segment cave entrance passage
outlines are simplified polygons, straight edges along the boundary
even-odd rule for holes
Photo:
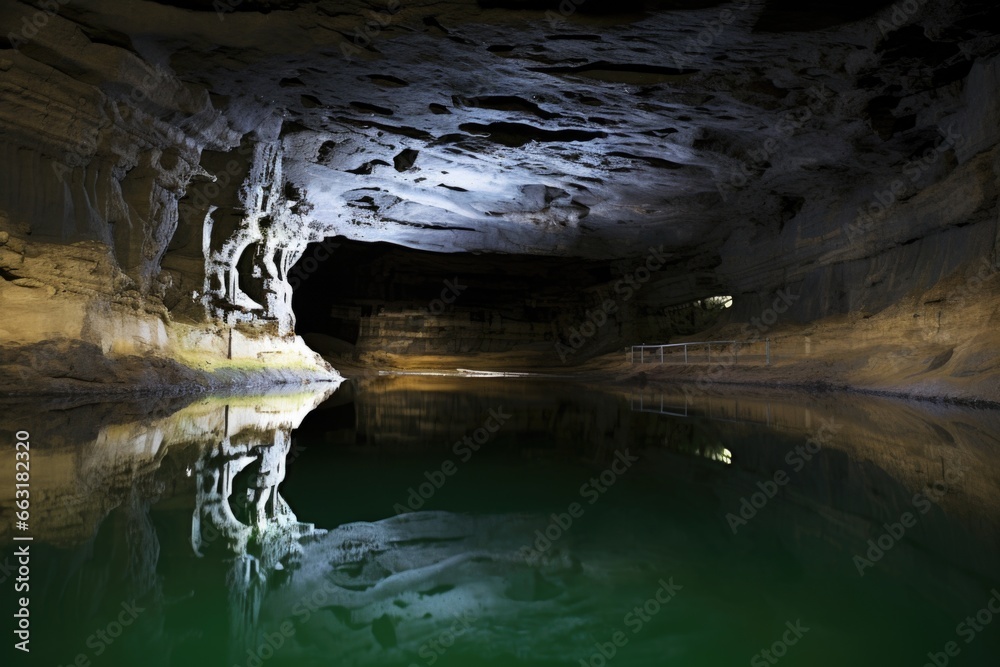
[[[402,355],[458,355],[532,350],[552,356],[555,342],[576,322],[585,321],[586,312],[599,303],[593,291],[615,278],[611,262],[576,258],[467,252],[447,253],[419,250],[384,242],[360,242],[336,236],[310,245],[288,273],[297,331],[315,351],[334,360],[381,352]],[[608,334],[619,335],[614,318],[609,318]]]

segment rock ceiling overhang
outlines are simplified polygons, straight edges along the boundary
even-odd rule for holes
[[[793,218],[825,216],[832,207],[853,209],[861,186],[893,178],[915,156],[941,143],[968,103],[964,80],[978,56],[994,54],[999,39],[986,20],[990,3],[906,3],[814,8],[756,1],[651,3],[609,3],[592,0],[535,5],[525,2],[394,0],[387,2],[130,2],[126,13],[112,0],[98,0],[63,10],[92,40],[122,46],[191,82],[205,86],[236,130],[283,138],[286,194],[325,233],[431,249],[516,252],[607,257],[641,254],[649,246],[713,255],[721,245],[776,234]],[[931,164],[921,177],[931,179],[950,164]]]

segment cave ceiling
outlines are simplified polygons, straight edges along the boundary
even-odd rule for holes
[[[286,197],[326,234],[440,251],[514,252],[603,258],[639,255],[652,245],[678,255],[712,257],[723,244],[780,233],[785,226],[843,204],[860,186],[890,179],[913,157],[940,143],[965,102],[964,81],[976,59],[997,52],[992,3],[913,2],[909,4],[761,2],[757,0],[650,2],[584,0],[557,2],[392,0],[385,2],[138,1],[70,3],[62,11],[91,41],[125,49],[209,93],[234,130],[281,137]]]

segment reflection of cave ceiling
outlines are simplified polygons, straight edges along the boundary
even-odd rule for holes
[[[992,3],[928,3],[916,14],[879,2],[812,10],[788,3],[686,1],[649,3],[582,0],[577,11],[573,2],[538,3],[405,0],[385,2],[238,2],[195,1],[130,2],[127,16],[114,0],[97,0],[63,10],[95,41],[120,45],[211,90],[213,102],[247,132],[275,114],[283,118],[285,193],[327,231],[363,240],[387,240],[430,249],[520,251],[601,256],[641,252],[650,245],[716,248],[728,238],[775,234],[794,216],[816,216],[863,185],[891,179],[912,156],[941,141],[941,130],[965,103],[964,81],[975,59],[995,51],[1000,40],[986,19]]]

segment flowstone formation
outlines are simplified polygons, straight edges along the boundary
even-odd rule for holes
[[[5,391],[155,388],[161,385],[212,386],[267,381],[332,380],[337,374],[294,335],[287,271],[312,236],[308,224],[287,208],[281,192],[280,121],[274,117],[244,118],[242,128],[213,107],[209,93],[124,49],[90,39],[79,25],[59,16],[48,16],[46,25],[18,48],[5,50],[0,64],[3,80],[0,209],[0,380]],[[29,5],[6,5],[0,20],[6,26],[39,16]]]

